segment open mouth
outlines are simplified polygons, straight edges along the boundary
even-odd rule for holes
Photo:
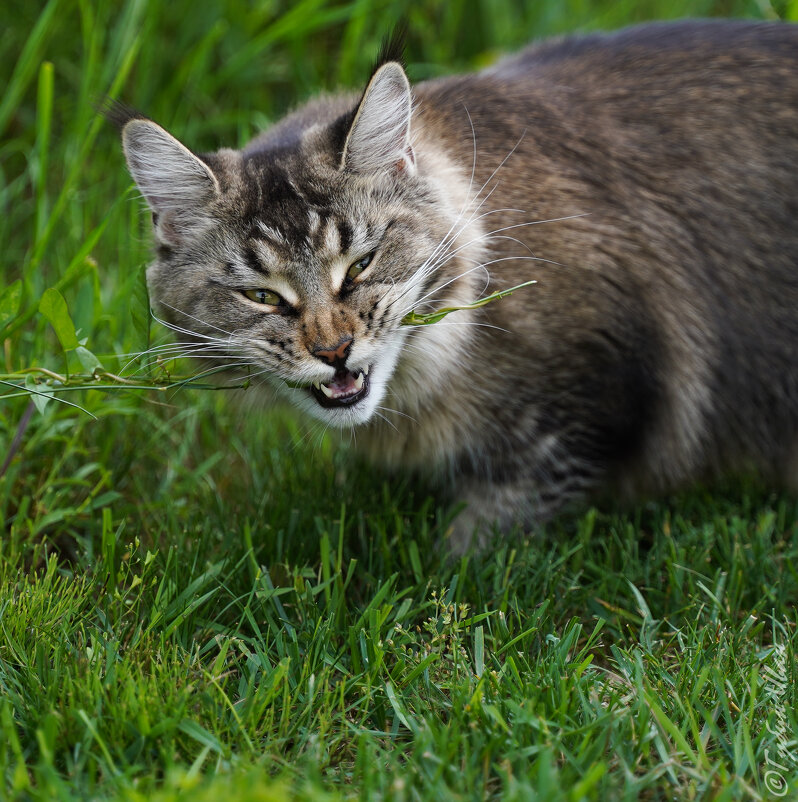
[[[310,389],[313,396],[322,407],[331,408],[352,406],[366,397],[369,391],[369,367],[361,371],[353,372],[347,369],[337,370],[331,381],[324,383],[314,383]]]

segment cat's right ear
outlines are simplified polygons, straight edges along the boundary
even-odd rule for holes
[[[216,177],[207,165],[164,129],[149,119],[135,118],[126,122],[121,132],[123,148],[130,173],[154,214],[158,217],[157,233],[161,238],[175,245],[191,230],[201,225],[206,216],[205,210],[220,195],[220,186]]]

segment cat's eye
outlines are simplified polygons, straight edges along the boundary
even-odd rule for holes
[[[266,305],[277,306],[284,304],[283,299],[276,293],[268,290],[260,289],[254,290],[245,290],[244,295],[251,300],[257,303]]]
[[[351,281],[358,277],[371,263],[375,255],[374,250],[357,261],[351,264],[347,272],[346,276],[349,281]]]

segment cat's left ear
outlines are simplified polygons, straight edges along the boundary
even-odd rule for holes
[[[348,134],[343,151],[341,168],[359,173],[374,173],[384,171],[405,171],[412,175],[415,171],[415,158],[410,140],[410,130],[412,99],[410,84],[402,67],[398,62],[391,61],[379,67],[372,77],[365,91]]]

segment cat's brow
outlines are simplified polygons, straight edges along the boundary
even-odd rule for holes
[[[254,238],[251,241],[251,247],[245,249],[244,254],[244,260],[251,269],[263,275],[268,276],[273,272],[268,267],[282,264],[284,260],[279,249],[275,248],[268,242],[262,239]]]
[[[308,236],[311,237],[315,235],[319,229],[321,224],[321,217],[315,209],[309,208],[308,211]]]
[[[313,226],[308,233],[308,243],[322,258],[330,258],[349,253],[355,236],[355,230],[352,224],[333,215],[322,219],[316,212],[310,220]]]
[[[340,252],[344,253],[348,252],[352,244],[353,234],[352,226],[346,220],[337,220],[337,226],[340,243]]]
[[[319,251],[321,256],[333,256],[339,254],[342,250],[339,229],[334,218],[329,217],[320,229],[319,244]]]
[[[290,244],[283,233],[280,230],[266,224],[260,220],[256,220],[250,231],[250,238],[257,241],[265,241],[272,249],[281,250],[290,248]]]

